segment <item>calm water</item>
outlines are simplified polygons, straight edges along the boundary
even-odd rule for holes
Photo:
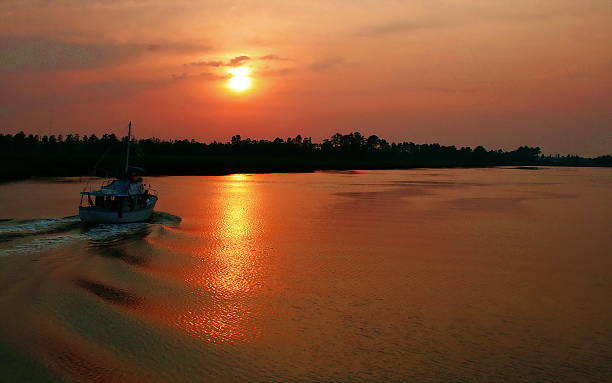
[[[0,185],[0,218],[11,219],[0,222],[0,382],[597,382],[612,381],[612,169],[547,168],[538,170],[511,169],[371,171],[304,174],[235,175],[220,177],[170,177],[149,179],[161,194],[157,213],[150,224],[83,226],[74,215],[85,180],[71,179],[20,182]]]

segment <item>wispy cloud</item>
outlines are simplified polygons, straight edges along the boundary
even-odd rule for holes
[[[49,71],[82,69],[107,66],[145,54],[169,53],[167,52],[179,53],[204,50],[206,48],[182,44],[94,44],[70,42],[37,38],[5,38],[0,40],[0,72],[21,71]]]
[[[228,66],[239,66],[243,63],[247,61],[251,60],[251,57],[243,55],[244,56],[239,56],[235,57],[229,61]]]
[[[171,76],[172,80],[182,80],[194,78],[201,78],[209,80],[221,80],[226,79],[230,77],[229,75],[223,75],[211,72],[201,72],[199,73],[192,74],[186,73],[178,74],[174,74]]]
[[[419,30],[428,29],[440,26],[438,23],[433,23],[429,24],[416,22],[412,20],[399,20],[369,27],[358,32],[357,35],[368,37],[380,37],[395,34],[414,32]]]
[[[292,59],[284,57],[274,54],[268,54],[263,56],[255,57],[247,56],[245,55],[237,56],[227,61],[213,60],[206,60],[193,62],[183,65],[186,66],[196,66],[219,67],[233,67],[240,66],[249,61],[293,61]]]
[[[269,77],[278,77],[291,75],[296,73],[298,69],[294,68],[281,68],[279,69],[265,69],[261,71],[257,72],[262,76]]]
[[[4,39],[0,44],[0,71],[55,70],[80,69],[84,68],[103,66],[134,56],[136,52],[133,46],[70,43],[50,40],[27,38]],[[143,45],[139,50],[147,50]]]
[[[315,62],[310,65],[310,69],[315,71],[320,72],[326,71],[339,66],[346,64],[346,60],[341,57],[330,57],[325,59]]]
[[[233,58],[226,62],[217,60],[209,61],[201,61],[193,62],[183,65],[188,66],[197,66],[220,67],[234,67],[242,65],[244,62],[252,60],[252,58],[248,56],[243,55],[241,56],[237,56]]]
[[[293,61],[293,59],[279,56],[275,54],[266,54],[268,55],[261,56],[257,58],[258,60],[269,61]]]
[[[186,66],[201,66],[214,67],[218,67],[227,66],[227,64],[221,61],[199,61],[197,62],[193,62],[186,64],[183,65]]]

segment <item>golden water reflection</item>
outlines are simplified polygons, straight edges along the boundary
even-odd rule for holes
[[[201,277],[200,283],[213,293],[213,302],[207,302],[205,311],[200,307],[184,314],[183,321],[189,332],[213,342],[230,342],[243,341],[256,336],[255,329],[248,327],[248,321],[252,314],[245,300],[258,287],[261,272],[258,266],[261,254],[259,249],[261,230],[260,218],[257,213],[258,196],[248,175],[236,174],[221,178],[211,217],[212,225],[207,227],[210,231],[201,234],[212,237],[211,246],[205,248],[206,254],[202,254],[202,258],[210,264],[205,266],[205,271]]]
[[[231,181],[225,183],[224,187],[219,199],[218,204],[221,213],[219,217],[218,225],[214,235],[219,242],[213,253],[217,271],[213,276],[211,287],[218,293],[227,298],[231,298],[237,293],[245,293],[254,287],[254,276],[250,273],[255,272],[257,248],[256,244],[258,236],[258,219],[255,215],[256,195],[246,175],[240,174],[228,176]]]

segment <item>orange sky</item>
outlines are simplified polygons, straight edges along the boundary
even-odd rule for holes
[[[508,148],[524,145],[541,146],[546,153],[573,153],[588,155],[612,154],[612,2],[608,0],[515,0],[508,2],[485,0],[310,0],[226,1],[162,0],[3,0],[0,4],[0,133],[23,131],[44,134],[123,132],[127,121],[133,119],[138,137],[185,138],[226,141],[234,134],[255,138],[289,137],[299,133],[317,140],[337,132],[359,131],[393,140]],[[241,65],[252,69],[253,88],[243,93],[232,92],[225,86],[228,68]]]

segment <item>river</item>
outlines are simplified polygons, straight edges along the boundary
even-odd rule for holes
[[[151,223],[84,226],[75,215],[82,187],[99,180],[72,178],[32,180],[0,184],[0,303],[2,311],[0,334],[0,382],[612,382],[612,169],[584,168],[489,168],[319,172],[307,174],[241,174],[213,177],[158,177],[146,179],[157,189],[160,198]]]

